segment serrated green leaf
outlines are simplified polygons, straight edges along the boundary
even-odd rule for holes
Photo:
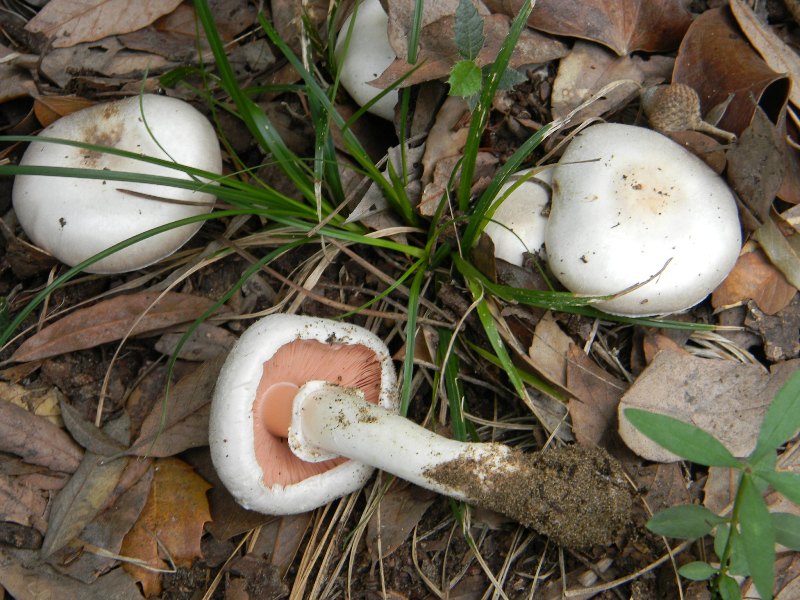
[[[455,32],[455,42],[460,55],[464,59],[472,61],[477,57],[483,47],[485,42],[484,29],[484,22],[477,10],[470,0],[460,0],[459,4],[456,10],[454,26]]]
[[[769,406],[762,422],[756,447],[751,456],[753,461],[757,461],[763,455],[777,448],[793,437],[800,427],[800,370],[797,370],[789,379],[778,392]]]
[[[735,579],[725,574],[724,576],[720,577],[718,590],[722,599],[725,600],[741,600],[741,590]]]
[[[683,577],[695,581],[705,581],[718,573],[718,569],[703,561],[694,561],[683,565],[679,570],[679,574]]]
[[[800,506],[800,473],[795,473],[782,471],[764,472],[759,472],[755,475],[766,481],[793,503]]]
[[[776,512],[771,514],[776,542],[786,547],[796,551],[800,551],[800,517],[790,513]]]
[[[710,466],[741,468],[741,464],[728,450],[725,446],[710,434],[695,426],[669,416],[633,408],[624,409],[624,415],[631,423],[635,427],[646,436],[671,452],[694,463]]]
[[[770,514],[763,498],[750,476],[746,474],[742,479],[738,495],[741,500],[740,517],[740,528],[744,551],[748,564],[753,582],[761,597],[766,600],[772,597],[772,593],[774,578],[775,546],[775,535]]]
[[[717,525],[726,522],[726,519],[717,515],[705,507],[698,505],[679,505],[664,510],[657,513],[647,522],[646,527],[654,533],[668,537],[687,539],[695,539],[707,535]]]
[[[451,72],[448,82],[450,86],[450,95],[459,96],[467,98],[480,93],[482,82],[482,74],[480,69],[472,60],[462,60],[455,64]]]

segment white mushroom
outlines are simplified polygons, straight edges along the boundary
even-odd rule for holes
[[[565,287],[576,293],[595,296],[621,294],[610,300],[597,303],[596,307],[613,314],[637,316],[659,315],[683,311],[700,302],[721,283],[735,263],[741,246],[740,224],[734,196],[724,181],[699,159],[663,135],[644,128],[617,124],[597,124],[582,131],[569,145],[553,172],[551,212],[544,236],[549,267]]]
[[[16,177],[13,190],[13,204],[21,226],[33,242],[66,264],[73,266],[121,241],[148,230],[187,217],[207,213],[213,208],[214,198],[207,181],[197,181],[197,191],[166,186],[90,179],[26,175]],[[174,162],[216,174],[222,170],[220,149],[214,129],[201,113],[184,101],[158,95],[143,95],[87,108],[59,119],[41,132],[42,136],[90,143],[129,151]],[[191,177],[179,170],[122,157],[44,141],[30,143],[20,164],[30,166],[55,166],[132,172],[186,179]],[[116,273],[142,268],[171,254],[187,241],[201,227],[199,223],[170,230],[129,247],[99,261],[86,270],[99,273]]]
[[[518,266],[522,266],[525,253],[536,253],[543,250],[548,207],[550,200],[550,184],[552,180],[552,169],[548,169],[531,176],[505,197],[494,213],[491,221],[486,224],[484,231],[493,241],[496,257]],[[532,169],[527,169],[514,174],[498,191],[499,199],[521,178],[529,174]]]
[[[389,42],[388,33],[388,17],[379,0],[364,0],[359,4],[348,45],[345,50],[345,42],[353,15],[348,16],[344,22],[337,38],[335,53],[340,63],[340,80],[342,85],[357,103],[362,106],[379,94],[383,90],[367,83],[379,77],[383,71],[394,62],[396,55]],[[368,111],[387,120],[393,120],[398,96],[397,90],[389,93],[370,107]]]
[[[621,467],[602,450],[574,446],[528,455],[498,443],[466,443],[442,437],[396,414],[395,379],[386,348],[370,333],[355,326],[313,318],[279,315],[264,318],[246,331],[226,361],[215,390],[210,419],[211,458],[221,479],[241,505],[273,515],[307,511],[361,487],[374,466],[431,490],[506,514],[570,547],[609,542],[627,522],[632,499]]]

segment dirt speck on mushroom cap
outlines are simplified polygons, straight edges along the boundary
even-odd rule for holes
[[[475,499],[477,505],[499,512],[546,535],[558,544],[572,548],[611,543],[630,520],[633,496],[622,469],[618,462],[602,449],[574,445],[562,448],[529,454],[513,449],[506,459],[507,469],[487,469],[486,464],[467,457],[440,464],[426,471],[425,476],[443,485],[464,491],[465,495]]]

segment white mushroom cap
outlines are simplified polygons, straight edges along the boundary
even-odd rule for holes
[[[394,62],[396,55],[388,40],[388,16],[378,0],[363,0],[358,7],[355,21],[343,61],[341,57],[345,50],[344,45],[353,15],[349,16],[344,22],[337,39],[335,54],[341,62],[340,75],[341,84],[358,104],[363,106],[383,90],[367,83],[380,76],[382,72]],[[393,120],[395,107],[399,94],[394,90],[370,107],[369,112],[388,120]]]
[[[587,128],[572,141],[554,170],[552,203],[545,239],[549,267],[564,286],[573,292],[588,295],[612,295],[642,285],[611,300],[598,303],[596,307],[613,314],[639,316],[667,314],[685,310],[700,302],[721,283],[735,263],[741,246],[740,224],[734,196],[724,181],[699,159],[663,135],[644,128],[615,124],[599,124]]]
[[[394,369],[388,349],[377,336],[358,326],[325,319],[282,314],[264,317],[245,332],[231,351],[218,379],[211,408],[209,437],[212,460],[223,483],[240,504],[247,508],[270,514],[292,514],[313,509],[361,488],[375,468],[352,460],[339,459],[322,462],[305,462],[293,455],[287,442],[292,401],[298,389],[308,381],[321,379],[366,390],[368,399],[396,413],[398,404]],[[264,400],[277,398],[282,387],[286,387],[286,422],[283,426],[286,433],[277,436],[269,432],[277,427],[270,419],[280,419],[284,407],[277,407],[278,416],[270,415]],[[364,354],[372,364],[373,373],[366,375],[348,370],[355,363],[364,363]],[[354,359],[349,356],[354,349],[359,354]]]
[[[21,226],[33,242],[66,264],[73,266],[117,243],[149,229],[191,216],[210,212],[215,196],[207,191],[195,191],[162,186],[89,179],[36,176],[17,176],[13,190],[13,204]],[[217,174],[222,170],[220,149],[214,129],[201,113],[184,101],[158,95],[143,95],[87,108],[59,119],[41,132],[42,136],[86,142],[121,149],[175,162]],[[23,156],[22,165],[53,166],[133,172],[187,179],[191,178],[181,171],[140,161],[49,142],[32,142]],[[139,269],[170,255],[193,236],[200,227],[200,223],[165,232],[116,253],[94,264],[88,272],[113,273]],[[198,181],[197,188],[208,190],[209,184]]]
[[[547,169],[530,177],[522,183],[502,201],[494,213],[491,221],[486,224],[484,231],[493,241],[496,257],[519,266],[523,265],[523,254],[539,252],[544,246],[545,230],[547,219],[546,213],[550,200],[549,186],[552,180],[552,169]],[[502,197],[520,178],[530,173],[531,168],[515,173],[499,190],[498,197]]]

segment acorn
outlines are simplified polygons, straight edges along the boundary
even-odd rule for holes
[[[736,136],[705,121],[702,116],[699,96],[693,88],[685,84],[679,83],[673,83],[645,88],[641,94],[641,101],[643,110],[651,126],[657,131],[663,133],[692,130],[702,132],[732,142],[736,140]]]

